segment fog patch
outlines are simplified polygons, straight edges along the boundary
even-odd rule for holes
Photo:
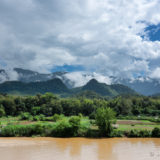
[[[3,70],[5,69],[0,69],[0,83],[2,83],[6,81],[17,81],[19,77],[18,73],[12,69],[8,68],[7,69]]]
[[[95,73],[95,72],[91,74],[83,72],[71,72],[73,73],[68,73],[64,75],[65,79],[69,80],[70,86],[71,84],[73,88],[82,86],[86,84],[86,83],[92,79],[95,79],[101,83],[111,84],[111,79],[109,77],[101,75],[102,74]]]

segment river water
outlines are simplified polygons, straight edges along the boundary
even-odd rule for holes
[[[160,139],[148,138],[121,138],[101,139],[97,139],[75,138],[65,138],[67,139],[59,138],[0,138],[0,160],[160,160]]]

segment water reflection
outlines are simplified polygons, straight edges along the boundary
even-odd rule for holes
[[[65,139],[59,138],[0,138],[0,154],[2,160],[160,160],[160,139],[154,139],[150,138],[146,139],[147,138],[141,139],[116,138],[108,139],[96,139],[74,138],[69,138]]]

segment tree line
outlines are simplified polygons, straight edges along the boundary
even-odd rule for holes
[[[25,112],[25,113],[29,113],[34,116],[36,115],[40,115],[41,114],[47,117],[52,116],[55,114],[63,114],[66,116],[70,116],[77,115],[81,114],[85,116],[89,116],[91,119],[95,119],[95,114],[97,109],[103,107],[109,107],[113,109],[116,113],[116,116],[132,116],[132,115],[136,116],[140,115],[153,116],[160,116],[160,97],[155,98],[151,97],[137,96],[120,96],[110,100],[94,98],[95,99],[88,99],[83,97],[79,98],[60,98],[57,96],[51,93],[47,93],[42,95],[40,94],[35,95],[37,96],[22,96],[0,95],[0,117],[5,116],[16,116],[21,114]]]

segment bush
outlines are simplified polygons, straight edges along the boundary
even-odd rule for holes
[[[151,131],[147,130],[140,130],[139,133],[139,137],[151,137]]]
[[[61,115],[55,114],[54,114],[51,119],[53,119],[51,120],[55,122],[61,119],[63,117]]]
[[[85,134],[86,137],[91,137],[96,138],[100,137],[99,132],[98,130],[90,129],[88,129]]]
[[[30,125],[9,125],[1,129],[1,131],[0,136],[5,137],[22,137],[24,136],[29,137],[34,135],[38,136],[36,135],[41,135],[45,133],[45,126],[40,124],[34,124]]]
[[[61,121],[56,123],[58,124],[53,128],[52,127],[52,131],[51,135],[54,137],[68,137],[72,136],[72,129],[68,121],[64,120]]]
[[[124,133],[126,136],[131,137],[151,137],[151,131],[147,130],[139,130],[133,129],[135,130],[125,131]]]
[[[20,120],[33,120],[33,116],[29,113],[27,112],[23,112],[25,113],[21,113],[20,116]]]
[[[45,121],[46,119],[46,117],[42,114],[39,115],[39,120],[41,121]]]
[[[46,117],[42,114],[34,116],[33,115],[33,120],[36,121],[45,121],[46,119]]]
[[[139,133],[138,130],[135,129],[128,132],[128,137],[139,137]]]
[[[124,135],[124,131],[116,130],[114,130],[111,135],[111,137],[123,137]]]
[[[55,126],[52,128],[52,132],[51,135],[55,137],[67,137],[78,136],[79,132],[78,134],[78,131],[80,127],[80,117],[78,116],[73,116],[68,120],[70,121],[63,119],[61,121],[57,122]]]
[[[33,117],[33,121],[40,121],[40,117],[38,115]]]
[[[157,128],[157,127],[153,129],[152,132],[152,137],[160,137],[160,128]]]

